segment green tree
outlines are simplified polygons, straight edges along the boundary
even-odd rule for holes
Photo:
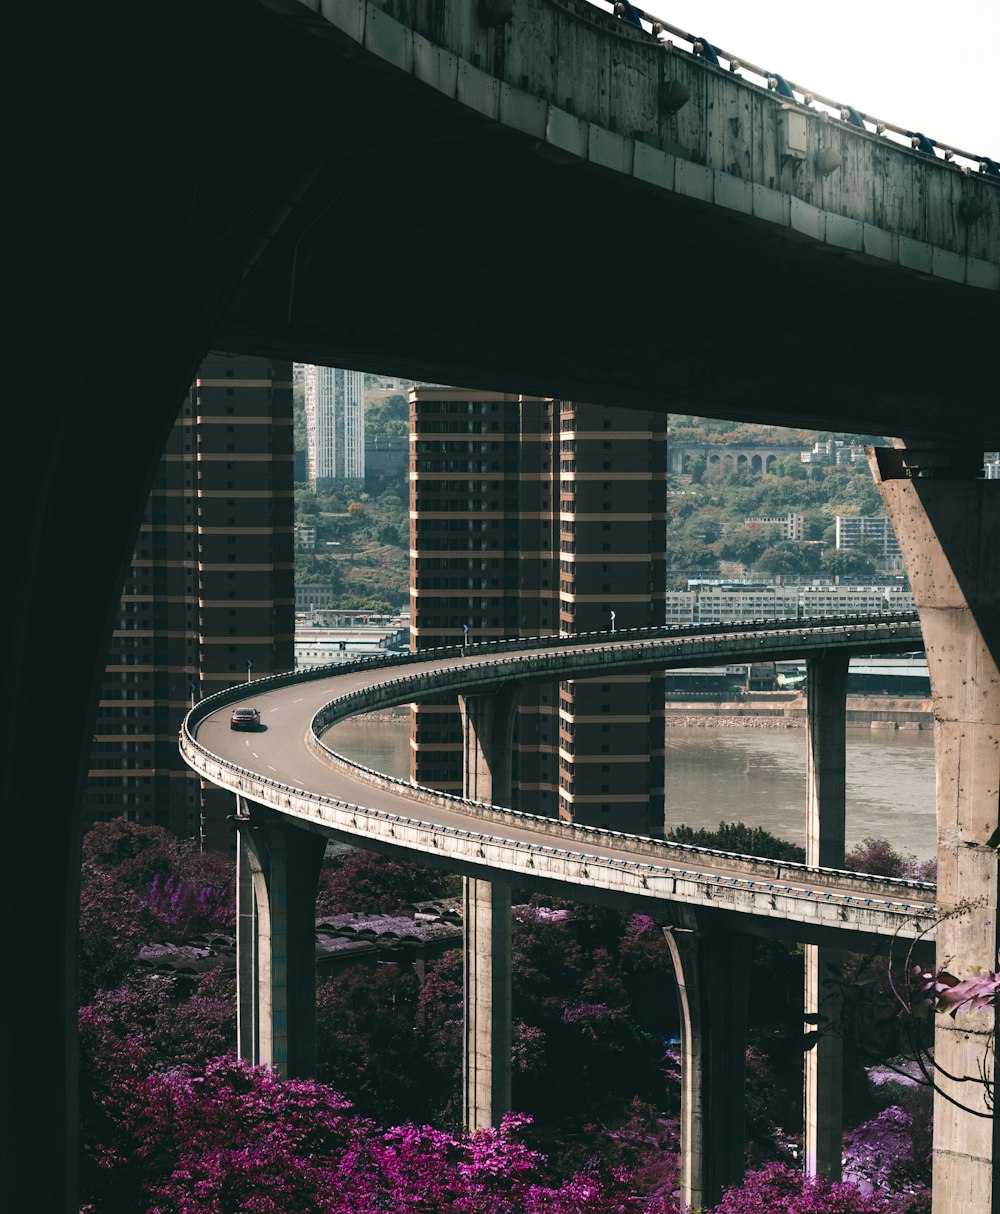
[[[799,458],[789,457],[780,462],[778,466],[778,475],[788,477],[794,480],[804,481],[809,478],[809,471]]]
[[[704,456],[700,454],[696,454],[689,459],[687,470],[693,485],[701,484],[707,467],[707,462]]]
[[[400,393],[380,400],[376,400],[367,406],[365,417],[365,439],[393,438],[409,436],[409,407],[407,397]]]
[[[754,527],[742,526],[729,531],[721,545],[721,554],[724,560],[737,561],[747,565],[753,565],[765,550],[776,542],[778,534],[777,529],[769,527]]]
[[[867,577],[872,576],[876,570],[875,562],[865,552],[858,550],[828,549],[823,553],[821,561],[823,572],[830,576],[844,576]]]
[[[755,567],[758,572],[771,575],[779,574],[798,575],[814,572],[818,567],[820,558],[814,548],[789,541],[782,541],[771,546],[764,551],[756,562]]]

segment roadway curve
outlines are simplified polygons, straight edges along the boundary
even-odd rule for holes
[[[610,670],[656,670],[711,662],[804,657],[831,649],[867,653],[916,649],[922,644],[915,614],[679,629],[637,630],[474,646],[464,656],[460,649],[442,649],[388,660],[372,659],[258,680],[249,697],[261,713],[261,729],[252,733],[233,732],[228,724],[232,705],[249,700],[245,684],[214,695],[193,708],[182,725],[180,747],[186,762],[204,777],[245,799],[293,817],[304,827],[376,850],[408,853],[413,858],[470,875],[587,900],[652,909],[650,900],[670,905],[680,920],[739,914],[741,930],[817,943],[845,943],[843,932],[851,932],[857,949],[896,938],[931,940],[934,926],[934,886],[729,854],[543,818],[419,788],[352,763],[323,744],[322,736],[333,724],[352,715],[446,691],[489,692],[504,682],[592,677]]]

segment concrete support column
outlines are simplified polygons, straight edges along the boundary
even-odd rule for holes
[[[262,808],[241,800],[236,820],[239,840],[237,875],[237,1027],[239,1056],[254,1063],[274,1066],[284,1077],[306,1077],[315,1074],[316,1056],[315,999],[315,897],[326,842],[322,837],[282,822]]]
[[[976,967],[995,968],[1000,935],[998,928],[999,852],[989,843],[1000,822],[1000,481],[982,479],[983,450],[872,448],[868,457],[903,554],[920,615],[934,701],[938,846],[938,904],[943,915],[936,934],[937,964],[961,975]],[[1000,1214],[999,1119],[991,1114],[994,1075],[993,1016],[962,1014],[935,1018],[934,1068],[939,1091],[934,1095],[933,1214]]]
[[[849,658],[844,654],[827,653],[808,659],[807,816],[806,862],[810,864],[837,867],[843,865],[845,848],[846,701]]]
[[[511,902],[510,887],[468,877],[464,882],[464,989],[465,1043],[463,1073],[463,1123],[470,1132],[496,1124],[511,1107]]]
[[[471,1131],[498,1124],[511,1103],[511,899],[509,886],[468,877],[463,881],[464,967],[464,1001],[465,1023],[463,1078],[463,1123]],[[517,688],[506,684],[498,693],[459,697],[464,743],[463,787],[465,797],[496,804],[509,804],[511,785],[511,764]]]
[[[504,684],[498,691],[458,697],[463,730],[463,788],[465,797],[494,804],[509,805],[511,792],[513,734],[519,690],[517,684]]]
[[[237,909],[236,927],[237,975],[237,1051],[239,1057],[256,1065],[260,1062],[259,1041],[259,1018],[261,1011],[261,960],[258,949],[260,934],[258,923],[258,906],[266,917],[269,913],[266,886],[250,822],[248,802],[237,797],[238,811],[235,819],[237,830],[237,860],[236,877]],[[270,938],[269,925],[263,928],[264,939]],[[265,996],[269,1002],[270,982],[265,984]]]
[[[740,1183],[744,1170],[745,1130],[744,1099],[747,1003],[753,943],[747,936],[725,931],[706,933],[673,927],[663,929],[669,945],[677,982],[681,1027],[682,1076],[681,1081],[681,1165],[680,1184],[682,1209],[692,1210],[717,1203],[725,1186]]]
[[[843,867],[845,851],[846,775],[846,703],[849,657],[829,652],[808,660],[807,811],[806,863],[813,865]],[[804,1058],[804,1160],[807,1176],[823,1175],[835,1180],[841,1177],[843,1121],[843,1047],[841,1037],[823,1032]],[[805,973],[804,1012],[809,1016],[840,1017],[839,997],[823,986],[831,966],[840,968],[841,951],[808,944],[804,950]],[[816,1027],[807,1023],[807,1031]]]

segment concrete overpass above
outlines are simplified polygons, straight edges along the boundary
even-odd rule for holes
[[[1000,180],[995,164],[916,149],[831,112],[781,81],[788,95],[690,49],[690,43],[623,22],[582,0],[444,1],[431,7],[416,0],[260,0],[293,46],[310,46],[324,90],[315,169],[286,223],[250,269],[221,316],[216,341],[241,351],[287,353],[312,361],[390,371],[438,382],[861,433],[947,437],[958,429],[989,444],[996,429],[982,409],[982,380],[956,373],[956,360],[986,358],[1000,313]],[[391,311],[366,283],[398,283]]]

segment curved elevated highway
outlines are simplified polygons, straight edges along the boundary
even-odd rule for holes
[[[231,705],[249,699],[246,685],[217,694],[195,707],[183,723],[180,746],[186,762],[204,777],[243,798],[289,816],[311,830],[378,850],[394,851],[472,876],[587,900],[649,908],[652,900],[709,915],[739,916],[741,930],[845,946],[844,931],[852,933],[858,948],[894,937],[931,939],[934,928],[934,886],[705,850],[533,816],[416,787],[359,766],[336,754],[321,739],[330,726],[351,715],[451,690],[468,696],[496,691],[503,684],[542,679],[592,677],[607,669],[651,670],[712,662],[807,657],[832,649],[861,653],[900,651],[921,646],[920,629],[915,614],[746,624],[699,629],[640,630],[553,638],[430,651],[400,659],[361,661],[257,681],[250,698],[261,714],[261,729],[250,734],[230,731]]]

